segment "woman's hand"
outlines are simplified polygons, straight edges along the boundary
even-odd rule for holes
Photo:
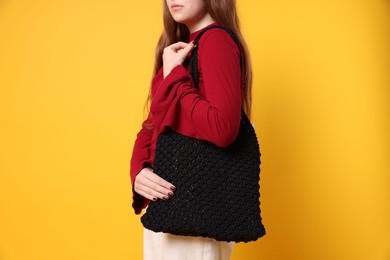
[[[177,42],[165,48],[164,47],[163,56],[163,73],[164,79],[172,70],[172,69],[178,65],[182,64],[187,57],[190,51],[194,48],[194,44],[192,42],[188,44],[183,42]]]
[[[137,193],[150,200],[156,201],[159,198],[165,200],[172,196],[175,189],[174,185],[166,181],[154,173],[152,168],[147,167],[142,169],[137,175],[134,182],[134,189]]]

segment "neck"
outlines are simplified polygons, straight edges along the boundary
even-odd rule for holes
[[[194,23],[190,23],[186,24],[190,32],[191,33],[192,33],[201,29],[214,22],[216,21],[207,13],[203,18]]]

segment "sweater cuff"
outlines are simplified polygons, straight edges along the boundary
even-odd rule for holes
[[[142,209],[146,208],[149,202],[149,200],[139,194],[134,191],[134,186],[133,189],[133,201],[132,206],[136,215],[139,215],[142,211]]]

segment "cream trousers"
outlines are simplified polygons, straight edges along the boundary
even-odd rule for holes
[[[144,240],[143,238],[144,246],[143,250],[144,256],[144,260],[229,260],[233,250],[234,242],[225,242],[217,241],[213,239],[200,237],[178,236],[166,233],[158,232],[154,232],[145,228],[144,229]]]

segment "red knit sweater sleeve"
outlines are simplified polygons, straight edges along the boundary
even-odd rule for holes
[[[147,126],[153,126],[153,117],[151,113],[149,113],[147,119],[143,121],[141,129],[138,133],[135,141],[130,162],[130,174],[132,187],[133,201],[132,206],[135,210],[135,214],[140,214],[143,208],[145,208],[149,202],[146,198],[135,192],[134,187],[135,178],[142,169],[146,167],[152,167],[152,163],[150,157],[154,131],[147,128]],[[161,82],[163,78],[163,72],[161,68],[153,79],[152,84],[152,95],[153,97],[156,88]]]
[[[216,29],[208,31],[204,34],[198,43],[199,47],[198,57],[200,77],[201,79],[199,85],[203,85],[203,93],[194,88],[193,82],[187,70],[181,65],[176,66],[161,83],[155,93],[151,107],[155,122],[159,127],[159,132],[163,132],[166,127],[171,127],[176,131],[182,134],[196,138],[209,141],[221,147],[225,147],[233,142],[239,131],[240,119],[241,96],[240,61],[239,49],[228,33],[221,29]]]

